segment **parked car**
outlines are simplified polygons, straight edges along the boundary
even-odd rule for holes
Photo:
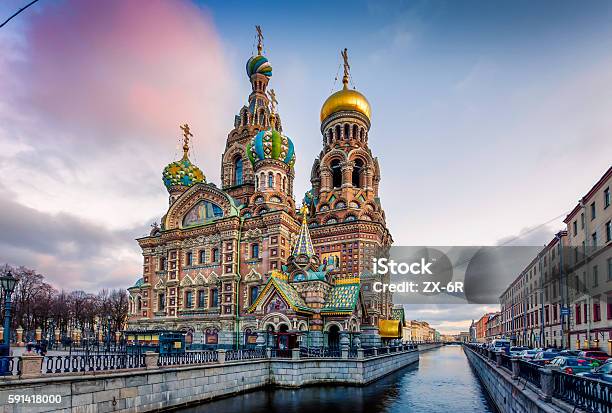
[[[612,363],[605,363],[599,367],[588,372],[582,372],[575,375],[579,376],[604,381],[612,384]]]
[[[549,369],[558,370],[568,374],[572,374],[584,372],[588,372],[595,368],[599,367],[601,364],[600,360],[579,357],[563,356],[557,356],[550,361],[545,367]]]
[[[566,356],[575,357],[580,355],[580,351],[578,350],[563,350],[561,351],[560,351],[559,355],[564,356]]]
[[[526,350],[528,350],[528,347],[520,346],[514,346],[509,348],[509,355],[514,357],[519,356],[519,354]]]
[[[503,352],[508,353],[509,351],[510,345],[510,341],[505,339],[494,339],[492,343],[492,351],[497,352]]]
[[[535,357],[538,352],[537,350],[527,349],[528,350],[523,350],[522,352],[518,354],[518,357],[524,360],[530,361],[531,360]]]
[[[584,350],[586,351],[581,351],[579,354],[580,357],[589,358],[593,358],[599,360],[603,362],[607,361],[610,356],[606,353],[600,350]]]
[[[543,351],[539,351],[533,358],[531,361],[535,363],[543,366],[548,364],[552,361],[551,360],[558,356],[558,352]]]

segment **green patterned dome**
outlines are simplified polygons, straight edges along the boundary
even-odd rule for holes
[[[247,155],[253,165],[258,161],[266,159],[272,159],[281,161],[293,168],[295,161],[295,155],[293,141],[273,127],[265,131],[261,131],[253,137],[251,141],[246,148]]]
[[[255,55],[250,58],[247,62],[246,67],[246,71],[249,78],[255,73],[259,73],[264,75],[268,77],[272,77],[272,68],[267,58],[261,55]]]
[[[181,160],[170,163],[163,169],[163,182],[169,191],[172,187],[179,186],[189,187],[197,183],[205,183],[206,181],[205,177],[201,170],[196,165],[192,164],[187,157],[183,157]]]

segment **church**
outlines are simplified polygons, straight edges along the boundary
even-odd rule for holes
[[[373,292],[372,285],[375,281],[390,282],[371,273],[372,257],[392,244],[379,196],[380,168],[368,145],[372,109],[365,95],[349,87],[350,69],[346,48],[341,52],[344,62],[343,87],[325,100],[320,111],[322,149],[311,169],[311,188],[297,207],[293,192],[296,153],[293,140],[285,134],[274,91],[268,88],[272,75],[272,65],[263,53],[263,37],[258,26],[257,54],[248,59],[245,70],[252,87],[246,103],[236,115],[221,158],[221,186],[208,182],[202,170],[189,160],[190,140],[194,138],[188,125],[183,125],[183,157],[164,167],[162,178],[169,195],[169,206],[159,225],[154,225],[149,235],[138,240],[143,256],[143,274],[129,290],[130,301],[127,330],[164,330],[183,331],[191,348],[251,346],[263,341],[276,348],[313,347],[337,347],[342,336],[365,347],[380,345],[385,340],[401,338],[401,322],[393,319],[391,294]]]

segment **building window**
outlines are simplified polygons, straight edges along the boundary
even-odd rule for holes
[[[609,187],[605,189],[603,194],[604,196],[604,208],[606,208],[610,206],[611,200],[610,188]]]
[[[193,254],[190,252],[189,251],[186,255],[186,265],[188,266],[192,266],[193,264]]]
[[[335,188],[340,188],[342,185],[342,174],[341,170],[340,161],[339,160],[335,160],[331,163],[330,167],[332,174],[332,187]]]
[[[160,293],[159,295],[158,293],[158,311],[164,311],[165,309],[165,295],[164,293]]]
[[[576,304],[575,307],[575,314],[576,324],[581,324],[581,311],[580,304]]]
[[[193,303],[193,295],[192,291],[186,291],[185,294],[185,303],[184,308],[191,308]]]
[[[243,161],[241,157],[237,157],[234,164],[234,181],[235,185],[241,185],[243,182]]]
[[[166,259],[165,257],[161,257],[159,263],[160,270],[166,270]]]
[[[352,173],[352,183],[353,187],[357,187],[357,188],[361,187],[361,177],[363,170],[364,167],[363,162],[361,159],[356,159],[355,162]]]
[[[594,220],[596,217],[596,206],[594,201],[590,206],[591,214],[591,220]]]
[[[251,287],[250,288],[250,305],[253,305],[255,302],[258,296],[258,286],[253,286]]]
[[[592,246],[595,247],[597,246],[597,232],[594,232],[592,235]]]
[[[255,259],[258,258],[259,258],[259,245],[256,243],[251,245],[251,258]]]
[[[581,213],[581,217],[580,215],[581,221],[581,229],[584,229],[585,221],[585,217],[584,213]]]
[[[199,262],[200,264],[204,264],[205,262],[205,250],[200,250],[199,253]]]
[[[218,289],[214,288],[212,289],[211,290],[211,300],[210,307],[214,308],[218,307]]]
[[[607,262],[608,280],[611,281],[612,279],[612,258],[608,258],[607,261]]]
[[[220,256],[219,249],[217,248],[213,248],[212,251],[211,255],[212,261],[216,263],[220,261]]]
[[[601,318],[600,305],[599,301],[595,301],[593,304],[593,321],[596,322],[601,321]]]
[[[599,266],[595,265],[593,267],[593,273],[592,275],[593,287],[597,287],[598,285],[598,267]]]
[[[205,290],[199,290],[198,293],[198,307],[200,308],[204,308],[205,306]]]
[[[610,242],[612,239],[612,221],[608,221],[605,225],[606,235],[606,242]]]
[[[273,174],[271,171],[268,175],[268,188],[273,188],[274,186],[274,181]]]

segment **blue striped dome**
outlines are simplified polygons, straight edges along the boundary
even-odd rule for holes
[[[255,73],[259,73],[271,78],[272,72],[272,68],[267,58],[261,55],[255,55],[248,60],[246,64],[246,71],[249,78]]]

